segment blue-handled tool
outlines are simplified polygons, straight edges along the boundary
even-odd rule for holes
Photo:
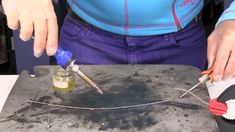
[[[64,68],[65,69],[69,66],[71,62],[75,60],[73,57],[72,53],[70,51],[66,51],[60,47],[59,46],[55,55],[54,55],[57,61],[57,64]]]
[[[85,81],[91,86],[97,90],[100,94],[103,94],[103,92],[92,80],[79,69],[79,66],[74,63],[75,62],[75,58],[74,58],[72,53],[70,51],[66,51],[60,47],[58,47],[58,49],[55,55],[54,55],[57,61],[57,64],[64,68],[65,69],[69,69],[69,68],[73,70],[76,73]]]
[[[71,69],[76,73],[85,81],[91,86],[96,89],[98,93],[103,94],[103,92],[90,78],[79,69],[79,66],[74,63],[75,62],[75,58],[74,58],[72,53],[70,51],[66,51],[60,47],[59,46],[55,55],[54,55],[57,61],[57,64],[61,66],[62,68],[67,69]],[[31,38],[34,39],[34,37]]]

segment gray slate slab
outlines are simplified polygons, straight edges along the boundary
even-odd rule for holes
[[[21,73],[9,96],[0,116],[0,130],[9,131],[55,131],[59,132],[66,131],[73,132],[93,131],[91,132],[102,131],[118,132],[123,131],[164,132],[212,132],[216,131],[216,125],[214,120],[208,111],[206,106],[193,97],[189,95],[180,100],[176,99],[170,102],[152,106],[120,110],[103,110],[96,111],[67,109],[27,103],[27,99],[58,104],[83,107],[110,107],[137,104],[163,100],[176,97],[181,93],[173,88],[181,88],[188,89],[197,82],[200,75],[200,70],[190,66],[162,65],[87,65],[80,68],[91,77],[102,88],[105,93],[104,95],[100,95],[86,84],[81,78],[77,77],[77,84],[78,88],[67,93],[56,92],[52,88],[51,73],[57,66],[41,66],[35,67],[35,73],[36,77],[31,77],[27,71]],[[209,99],[205,84],[193,92],[206,101]]]

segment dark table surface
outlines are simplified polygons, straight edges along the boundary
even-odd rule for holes
[[[111,131],[115,132],[124,131],[171,132],[209,132],[216,131],[216,125],[214,120],[207,110],[207,106],[190,95],[180,100],[176,98],[181,92],[174,89],[179,88],[188,89],[197,82],[200,75],[200,70],[190,66],[162,65],[94,65],[90,66],[81,66],[81,69],[93,79],[102,89],[106,94],[100,95],[86,84],[81,78],[77,77],[77,86],[78,88],[66,93],[57,92],[52,89],[52,81],[51,73],[58,67],[54,66],[43,66],[35,67],[35,73],[36,77],[31,77],[28,72],[24,71],[20,75],[14,86],[0,115],[0,130],[9,131],[80,131]],[[86,107],[109,107],[139,104],[170,99],[175,98],[173,101],[156,105],[126,109],[112,110],[79,110],[53,107],[45,105],[33,104],[27,102],[27,100],[34,100],[38,101],[71,106]],[[203,85],[193,92],[206,101],[209,99],[206,87]]]

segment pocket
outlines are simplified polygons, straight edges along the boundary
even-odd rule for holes
[[[176,40],[176,45],[180,47],[181,48],[188,48],[199,47],[205,45],[206,45],[207,41],[206,42],[206,37],[204,28],[201,22],[196,22],[192,23],[185,28],[181,31],[178,32],[174,34],[175,42]]]
[[[80,24],[76,22],[68,15],[67,15],[65,19],[62,27],[61,32],[63,35],[68,35],[70,37],[75,38],[81,34],[81,33],[83,29],[83,28]]]

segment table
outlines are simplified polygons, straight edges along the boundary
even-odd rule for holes
[[[86,84],[81,78],[77,77],[78,88],[67,93],[58,92],[52,89],[51,73],[57,67],[53,66],[40,66],[35,68],[35,73],[36,77],[31,77],[28,72],[22,72],[13,88],[0,116],[0,129],[12,131],[16,130],[23,131],[35,131],[39,130],[44,131],[116,131],[165,131],[195,132],[200,131],[216,131],[216,124],[212,116],[208,111],[206,106],[188,94],[185,99],[178,100],[176,99],[170,102],[164,103],[158,105],[134,108],[130,109],[108,110],[80,110],[51,107],[46,105],[32,104],[28,103],[27,100],[33,100],[70,106],[85,107],[111,107],[127,105],[132,105],[164,100],[176,97],[181,93],[173,88],[183,88],[187,89],[197,82],[200,75],[200,71],[192,66],[169,65],[87,65],[80,68],[86,73],[104,90],[105,94],[100,95]],[[200,97],[205,100],[209,99],[206,87],[207,86],[203,85],[194,91]]]

